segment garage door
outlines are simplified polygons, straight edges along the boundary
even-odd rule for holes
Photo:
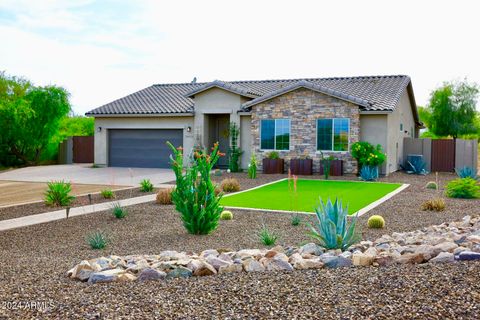
[[[109,129],[109,166],[118,167],[133,167],[156,168],[170,168],[169,158],[171,151],[165,141],[169,141],[175,146],[179,146],[183,145],[183,130],[179,129],[124,129]]]

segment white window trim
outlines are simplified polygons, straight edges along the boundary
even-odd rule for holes
[[[260,142],[259,140],[260,146],[260,151],[270,151],[287,152],[291,150],[291,119],[289,118],[275,118],[273,119],[260,119]],[[289,126],[289,145],[288,149],[277,150],[276,147],[276,135],[277,131],[276,120],[288,120]],[[274,120],[274,149],[262,149],[262,121],[265,120]]]
[[[344,154],[349,152],[350,148],[350,125],[351,123],[350,118],[345,118],[347,117],[341,118],[338,117],[334,118],[319,118],[315,120],[316,124],[316,133],[315,135],[316,139],[315,144],[316,150],[316,154],[319,154],[320,152],[324,152]],[[336,119],[347,119],[348,121],[348,143],[347,150],[345,151],[326,150],[322,150],[318,149],[318,120],[332,120],[332,149],[334,146],[334,120]]]

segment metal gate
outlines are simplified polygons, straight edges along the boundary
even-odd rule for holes
[[[455,167],[455,143],[453,139],[438,139],[432,140],[431,165],[431,172],[450,172],[454,171]]]
[[[94,136],[73,136],[73,163],[94,163]]]

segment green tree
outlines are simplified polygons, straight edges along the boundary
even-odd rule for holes
[[[27,80],[8,76],[1,72],[0,77],[0,125],[2,132],[0,139],[0,162],[13,157],[17,162],[29,165],[38,163],[42,154],[59,130],[60,121],[70,112],[71,108],[68,98],[69,94],[65,89],[55,86],[36,87]]]
[[[446,83],[441,87],[432,92],[428,109],[429,116],[428,119],[428,127],[431,132],[438,136],[451,136],[455,139],[460,136],[476,133],[478,129],[476,126],[476,106],[479,90],[476,84],[471,84],[466,81],[461,82],[456,82]]]

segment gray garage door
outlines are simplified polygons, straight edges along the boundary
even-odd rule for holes
[[[170,168],[169,158],[171,151],[166,144],[166,141],[170,141],[174,146],[179,146],[183,145],[183,131],[180,129],[149,129],[145,130],[141,129],[111,129],[109,132],[109,166],[118,167],[133,167],[156,168]]]

